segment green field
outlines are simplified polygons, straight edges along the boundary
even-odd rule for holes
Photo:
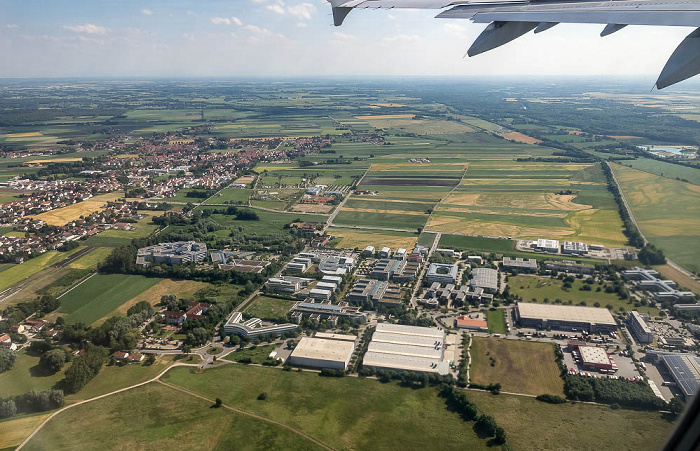
[[[617,312],[622,307],[627,311],[636,310],[656,317],[659,313],[658,308],[647,306],[636,306],[626,300],[621,300],[615,293],[606,293],[602,285],[592,284],[592,291],[583,291],[579,289],[585,284],[577,278],[572,284],[572,288],[565,291],[562,280],[521,274],[517,276],[509,276],[508,285],[512,293],[523,298],[523,302],[544,302],[545,298],[550,303],[554,303],[558,299],[565,303],[571,300],[575,306],[584,301],[587,307],[594,307],[597,302],[602,309],[611,304],[613,312]],[[599,286],[601,291],[596,291]]]
[[[428,214],[409,215],[368,211],[348,211],[344,209],[335,217],[334,224],[339,225],[369,227],[411,230],[422,228],[428,218]]]
[[[694,168],[648,158],[640,157],[633,160],[627,160],[623,162],[624,165],[647,172],[673,179],[680,178],[688,181],[696,185],[700,185],[700,169]]]
[[[246,308],[245,313],[251,316],[271,321],[282,322],[287,322],[289,311],[296,301],[266,296],[257,296],[250,305]]]
[[[99,274],[92,277],[62,297],[59,312],[67,314],[65,318],[67,323],[72,324],[80,322],[84,324],[90,324],[108,314],[121,305],[162,280],[158,278],[148,278],[141,276],[117,274]]]
[[[484,385],[500,383],[503,391],[530,395],[549,394],[563,396],[563,382],[560,376],[560,372],[555,360],[553,345],[548,343],[543,343],[505,339],[472,337],[470,383]]]
[[[261,364],[268,359],[268,357],[273,350],[278,346],[276,345],[259,345],[243,349],[240,349],[229,354],[223,359],[236,362],[238,362],[243,359],[250,358],[252,364]]]
[[[234,204],[247,204],[248,200],[252,194],[253,190],[248,189],[228,188],[221,191],[218,196],[213,197],[206,200],[204,204],[225,204],[229,203]]]
[[[507,334],[507,326],[505,318],[505,310],[501,309],[497,309],[495,310],[487,310],[486,313],[488,328],[489,333],[496,334]]]
[[[68,252],[61,252],[53,251],[47,252],[35,258],[29,260],[19,265],[15,265],[3,271],[0,280],[0,290],[3,290],[37,273],[46,268],[67,258],[74,253],[78,251],[78,249]]]
[[[493,416],[507,432],[509,448],[513,451],[523,451],[538,450],[546,451],[577,450],[659,450],[674,426],[659,413],[627,410],[613,410],[606,406],[577,403],[569,403],[554,405],[541,402],[533,398],[503,394],[495,396],[484,392],[469,391],[469,398],[485,413]]]
[[[700,186],[674,180],[618,165],[610,164],[643,235],[652,243],[663,249],[667,257],[687,269],[695,272],[700,271],[700,255],[697,251],[700,246]]]
[[[235,216],[216,214],[212,214],[211,218],[222,226],[227,228],[242,229],[242,233],[260,236],[265,235],[283,233],[287,233],[285,226],[297,220],[309,222],[315,222],[324,223],[327,217],[314,215],[305,215],[297,213],[292,213],[272,212],[256,209],[252,209],[259,217],[260,221],[252,221],[236,220]],[[225,229],[214,232],[217,236],[228,237],[231,231]],[[215,207],[202,207],[205,208],[217,208]]]
[[[277,426],[223,408],[211,409],[212,403],[154,383],[71,409],[57,416],[42,429],[28,444],[24,449],[33,450],[62,450],[75,449],[76,437],[80,437],[80,449],[138,450],[143,449],[216,450],[255,450],[259,449],[280,450],[315,450],[319,448],[305,438]],[[122,431],[117,439],[105,439],[114,436],[115,430]]]
[[[506,253],[513,250],[515,244],[512,240],[465,236],[445,234],[442,234],[439,244],[439,248],[447,248],[466,251]]]
[[[49,372],[39,365],[40,357],[26,350],[22,350],[17,353],[17,357],[15,362],[13,368],[0,374],[0,398],[19,395],[26,393],[34,389],[41,391],[53,388],[56,384],[64,378],[64,372],[70,365],[65,366],[62,370],[54,374]]]
[[[434,389],[411,390],[392,384],[381,384],[376,381],[357,378],[323,378],[314,373],[291,373],[277,369],[238,365],[227,365],[194,375],[188,368],[174,368],[163,377],[166,382],[180,386],[209,397],[221,397],[226,404],[278,421],[307,433],[335,449],[378,450],[419,450],[430,449],[438,442],[443,450],[486,449],[486,440],[480,440],[472,430],[457,414],[448,411]],[[265,391],[268,396],[265,402],[257,401],[257,395]]]

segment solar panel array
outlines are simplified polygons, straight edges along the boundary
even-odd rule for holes
[[[691,396],[696,394],[700,387],[700,357],[688,354],[680,355],[664,355],[663,359],[685,396]]]

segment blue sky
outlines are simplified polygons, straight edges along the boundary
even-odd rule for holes
[[[690,30],[676,27],[629,27],[606,38],[598,37],[603,26],[583,25],[561,25],[538,35],[529,34],[503,47],[473,58],[463,58],[465,51],[485,26],[462,20],[433,19],[438,11],[372,10],[354,10],[341,28],[333,27],[329,4],[324,0],[137,1],[131,0],[43,0],[0,0],[0,77],[99,77],[294,76],[317,76],[466,75],[487,77],[493,75],[649,75],[650,88],[669,56]]]

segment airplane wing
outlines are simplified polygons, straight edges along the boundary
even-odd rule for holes
[[[339,27],[354,8],[396,8],[439,9],[438,18],[468,19],[476,23],[485,23],[489,24],[468,50],[468,56],[474,56],[505,44],[533,30],[536,34],[545,31],[560,23],[575,23],[606,24],[600,36],[607,36],[629,25],[650,25],[699,27],[684,39],[670,57],[656,83],[657,89],[661,89],[697,75],[700,71],[700,0],[610,0],[606,1],[588,0],[465,0],[461,1],[439,0],[328,0],[332,6],[335,25]]]

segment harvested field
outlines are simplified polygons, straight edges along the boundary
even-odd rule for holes
[[[27,161],[27,163],[40,163],[38,164],[47,163],[53,163],[74,162],[79,162],[83,160],[82,158],[57,158],[53,159],[40,159]]]
[[[542,142],[541,140],[534,138],[519,132],[508,132],[500,134],[506,139],[523,143],[528,144],[538,144]]]
[[[415,117],[415,114],[396,114],[394,115],[381,115],[361,116],[357,116],[354,118],[361,120],[371,120],[394,119],[411,119]]]
[[[51,413],[40,414],[25,416],[15,419],[9,419],[0,421],[0,450],[9,450],[14,449],[40,425]]]
[[[291,210],[291,211],[307,213],[316,213],[325,214],[329,213],[333,210],[334,206],[332,205],[303,204],[296,204]]]
[[[43,134],[39,132],[27,132],[23,133],[10,133],[5,135],[5,137],[10,138],[22,138],[39,137],[43,136]]]
[[[590,209],[591,205],[584,205],[573,202],[577,195],[566,195],[551,193],[525,193],[515,192],[481,193],[467,192],[459,190],[452,193],[446,197],[442,203],[450,205],[485,206],[534,210],[555,210],[564,212]]]
[[[332,227],[328,229],[328,234],[341,238],[336,248],[352,249],[356,248],[363,249],[368,246],[372,246],[379,248],[386,246],[392,249],[404,248],[407,249],[413,249],[418,239],[418,235],[399,232],[389,232],[369,230],[356,230],[337,227]]]
[[[559,369],[556,363],[552,344],[513,340],[473,337],[471,352],[471,383],[486,385],[490,383],[501,383],[503,391],[532,395],[549,394],[563,396],[563,382],[559,374]]]
[[[249,184],[251,183],[255,180],[255,176],[241,176],[243,177],[239,177],[234,183],[241,184]]]
[[[51,225],[58,226],[63,226],[67,223],[78,219],[82,216],[86,216],[93,212],[101,210],[103,205],[107,202],[116,200],[123,193],[119,192],[112,193],[96,196],[88,200],[58,209],[43,213],[32,217],[36,219],[42,220]]]
[[[389,186],[440,186],[453,187],[459,185],[460,181],[459,179],[450,180],[446,179],[429,178],[427,177],[419,179],[420,178],[389,178],[365,177],[360,186],[370,185]]]

